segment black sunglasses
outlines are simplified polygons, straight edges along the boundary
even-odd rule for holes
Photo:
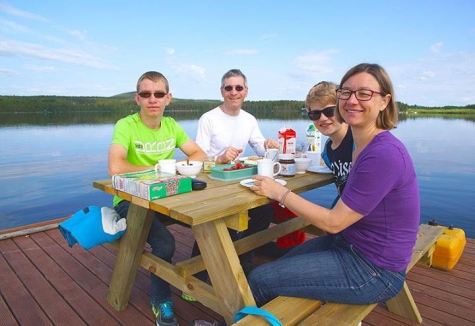
[[[238,86],[234,86],[235,90],[239,92],[244,90],[244,87],[240,85],[236,85]],[[233,90],[233,86],[229,85],[228,86],[224,86],[223,89],[228,92]]]
[[[168,94],[163,92],[158,92],[152,93],[148,91],[145,91],[143,92],[138,93],[139,96],[143,98],[150,98],[152,95],[153,94],[155,98],[162,98],[166,96]]]
[[[320,119],[322,113],[327,117],[329,118],[334,116],[335,112],[336,106],[330,106],[332,107],[328,107],[322,110],[313,110],[308,112],[308,115],[309,119],[315,121]]]

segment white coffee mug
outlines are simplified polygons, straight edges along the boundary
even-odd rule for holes
[[[278,160],[279,150],[280,149],[274,148],[271,149],[267,149],[264,156],[267,159],[269,159],[275,162],[279,161]]]
[[[176,160],[174,159],[166,159],[162,160],[158,160],[160,161],[155,165],[155,170],[157,174],[160,171],[165,173],[176,174]]]
[[[305,153],[305,157],[313,159],[310,165],[311,166],[318,166],[320,165],[321,153],[316,151],[308,151]]]
[[[281,165],[279,162],[275,162],[270,159],[265,158],[257,161],[258,175],[266,176],[272,178],[273,178],[278,175],[281,171]],[[278,167],[278,171],[276,173],[274,170],[276,165]]]

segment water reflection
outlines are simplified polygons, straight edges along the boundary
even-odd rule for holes
[[[0,182],[4,190],[0,195],[0,229],[8,228],[66,216],[88,205],[111,206],[111,196],[92,188],[92,180],[107,179],[107,154],[114,123],[125,114],[88,114],[54,114],[0,115],[0,150],[2,154]],[[475,222],[470,204],[475,190],[475,129],[473,117],[457,118],[453,116],[443,117],[407,116],[402,118],[398,126],[393,133],[405,143],[415,163],[421,191],[421,221],[426,222],[434,218],[444,225],[453,224],[466,230],[468,236],[475,237]],[[287,116],[282,113],[257,118],[265,136],[276,138],[278,129],[288,124],[297,131],[297,142],[304,142],[304,132],[310,122],[298,111]],[[195,137],[198,113],[177,111],[166,113],[177,119],[191,137]],[[330,203],[335,193],[335,188],[331,185],[306,193],[306,197],[323,204]],[[182,152],[177,151],[177,158],[183,158]]]
[[[133,111],[101,112],[86,112],[78,113],[74,112],[64,113],[16,113],[0,114],[0,126],[37,125],[64,125],[87,124],[94,124],[115,123],[118,119],[138,111]],[[306,116],[302,116],[300,111],[290,111],[281,109],[277,108],[264,108],[251,113],[258,119],[272,118],[282,120],[306,119]],[[202,112],[197,110],[181,110],[179,109],[171,110],[167,108],[164,114],[166,116],[170,116],[179,121],[186,120],[197,119],[201,116]]]
[[[76,113],[26,113],[4,114],[0,114],[0,126],[38,125],[40,126],[53,125],[65,125],[88,124],[97,124],[112,123],[124,116],[124,113],[118,113],[85,112],[80,114]]]
[[[132,110],[123,112],[119,110],[115,112],[86,112],[78,113],[74,112],[62,113],[38,113],[12,113],[4,114],[0,113],[0,126],[37,125],[64,125],[87,124],[95,124],[114,123],[121,118],[136,111]],[[305,111],[289,111],[278,107],[264,108],[259,110],[249,111],[258,119],[293,120],[308,120]],[[399,119],[400,123],[406,120],[418,120],[431,119],[435,117],[442,120],[464,120],[470,122],[475,123],[475,114],[450,114],[431,116],[416,114],[400,114]],[[202,112],[197,110],[179,110],[181,109],[172,110],[166,109],[164,116],[170,116],[179,121],[184,120],[196,120],[201,116]]]

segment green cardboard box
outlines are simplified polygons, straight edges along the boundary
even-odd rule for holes
[[[147,200],[154,200],[182,193],[190,192],[192,189],[192,179],[189,177],[171,174],[153,170],[146,170],[144,171],[114,175],[112,178],[112,186],[116,189]]]

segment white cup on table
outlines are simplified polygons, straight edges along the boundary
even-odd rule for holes
[[[265,158],[257,161],[258,175],[265,176],[272,178],[273,178],[278,175],[281,171],[281,164],[270,159]],[[275,172],[275,166],[279,167],[277,172]]]
[[[279,149],[275,148],[269,148],[271,149],[267,149],[264,156],[267,159],[269,159],[275,162],[279,161],[278,160]]]
[[[313,159],[310,165],[311,166],[320,166],[321,153],[316,151],[308,151],[305,153],[305,157]]]
[[[165,159],[163,160],[159,160],[159,162],[155,165],[155,169],[156,173],[161,172],[172,174],[176,174],[176,160],[174,159]]]

